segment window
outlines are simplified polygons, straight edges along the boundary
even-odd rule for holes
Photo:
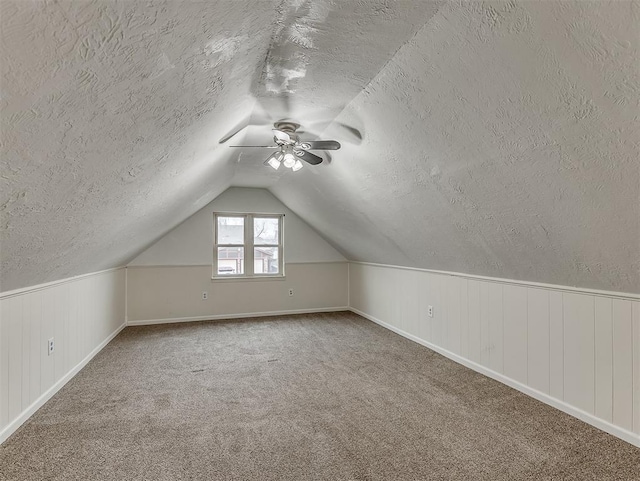
[[[283,214],[252,214],[214,213],[214,239],[213,278],[283,277]]]

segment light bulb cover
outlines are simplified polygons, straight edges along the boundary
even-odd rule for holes
[[[294,172],[299,170],[303,167],[303,163],[299,160],[296,160],[293,166],[291,167]]]
[[[268,159],[267,164],[273,168],[275,170],[276,170],[280,167],[281,163],[281,162],[274,157],[273,156]]]
[[[279,151],[274,153],[265,161],[265,165],[266,164],[270,166],[275,170],[276,170],[280,167],[282,159],[283,159],[283,153]]]
[[[292,168],[295,164],[296,160],[294,154],[287,152],[289,153],[285,153],[283,162],[284,166],[288,168]]]

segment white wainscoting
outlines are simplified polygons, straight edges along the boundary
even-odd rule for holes
[[[536,398],[640,447],[640,295],[578,290],[574,288],[493,279],[363,263],[349,263],[349,290],[351,310],[400,334],[435,350],[452,359]],[[434,306],[434,317],[430,318],[427,311],[429,305]]]
[[[10,435],[69,380],[125,326],[126,294],[126,272],[124,268],[119,268],[0,294],[0,443],[7,439]],[[47,340],[54,337],[55,350],[50,356],[47,352]]]
[[[342,310],[348,309],[348,262],[307,263],[286,263],[284,279],[211,281],[211,265],[185,266],[127,266],[128,325],[135,325],[215,319]],[[202,292],[208,292],[208,299],[202,300]],[[294,290],[294,296],[288,296],[289,288]]]

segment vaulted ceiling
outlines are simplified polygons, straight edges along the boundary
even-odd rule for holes
[[[142,1],[0,1],[1,43],[1,287],[3,291],[121,265],[232,185],[266,187],[351,259],[627,292],[640,292],[640,136],[639,5],[635,2],[475,2],[282,0]],[[335,138],[343,144],[320,165],[295,172],[269,169],[262,164],[269,151],[232,148],[228,145],[270,142],[272,121],[292,117],[303,125],[307,138]],[[239,130],[229,142],[218,141]]]

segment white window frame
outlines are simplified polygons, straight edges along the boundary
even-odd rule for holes
[[[213,212],[213,249],[212,280],[254,280],[277,279],[281,280],[285,278],[284,267],[284,247],[283,243],[284,237],[283,233],[284,229],[284,214],[270,213],[247,213],[225,212]],[[238,274],[226,274],[222,275],[218,274],[218,247],[240,247],[244,248],[244,273]],[[218,217],[231,217],[244,218],[244,240],[243,244],[218,244]],[[254,218],[278,218],[278,244],[260,244],[256,246],[254,243]],[[274,247],[278,248],[278,273],[254,273],[254,249],[257,247]]]

